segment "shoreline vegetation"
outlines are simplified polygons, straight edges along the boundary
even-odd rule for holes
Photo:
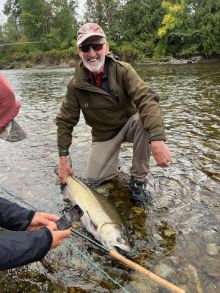
[[[41,58],[37,58],[37,62],[33,62],[26,57],[24,61],[21,60],[13,62],[5,63],[0,63],[0,70],[19,69],[26,69],[31,68],[35,69],[56,68],[68,68],[75,67],[79,60],[77,56],[75,58],[71,57],[62,57],[54,59],[49,55],[41,55]],[[169,55],[168,57],[155,60],[151,58],[148,58],[144,60],[132,60],[132,63],[136,65],[157,65],[168,64],[172,65],[183,64],[201,64],[216,63],[220,63],[220,58],[206,58],[201,56],[197,56],[189,58],[175,58]],[[129,61],[130,60],[124,60]]]
[[[0,69],[19,68],[32,68],[38,66],[74,66],[78,59],[75,37],[81,24],[87,22],[97,22],[105,32],[113,54],[119,57],[119,59],[131,63],[152,64],[156,63],[181,64],[216,62],[220,57],[220,10],[219,1],[213,0],[114,0],[84,0],[83,16],[80,20],[77,12],[80,6],[79,1],[71,0],[5,0],[3,13],[7,18],[6,22],[0,26]]]

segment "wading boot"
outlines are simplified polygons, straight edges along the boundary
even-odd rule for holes
[[[144,204],[152,202],[151,201],[151,197],[149,192],[146,188],[147,183],[145,178],[144,182],[141,182],[136,179],[135,179],[132,175],[130,180],[131,194],[131,198],[135,205],[139,206],[143,206]]]

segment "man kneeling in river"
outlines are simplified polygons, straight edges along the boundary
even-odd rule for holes
[[[60,173],[59,175],[61,182],[65,183],[66,176],[73,171],[68,163],[67,157],[69,153],[69,148],[71,144],[73,127],[77,124],[79,120],[80,110],[82,110],[86,123],[92,127],[92,146],[90,152],[87,173],[87,179],[94,183],[100,183],[113,177],[117,174],[118,156],[122,142],[133,142],[133,156],[132,165],[130,171],[131,178],[130,183],[132,200],[138,205],[144,204],[149,198],[149,193],[146,187],[147,183],[146,177],[149,171],[149,167],[150,149],[157,164],[162,167],[168,167],[171,161],[171,156],[170,151],[165,142],[165,134],[162,116],[159,104],[159,96],[143,81],[132,67],[127,63],[116,60],[113,55],[109,53],[109,45],[106,39],[106,35],[100,26],[95,23],[86,23],[80,27],[77,37],[77,48],[81,61],[77,67],[75,73],[75,77],[69,82],[66,94],[56,119],[58,130],[57,134],[60,159]]]
[[[0,270],[10,269],[42,259],[50,249],[56,247],[67,237],[71,235],[71,230],[58,231],[55,222],[60,218],[56,215],[29,210],[0,197],[0,227],[13,231],[0,231]],[[0,138],[11,142],[15,142],[23,139],[27,136],[20,126],[14,119],[18,114],[20,106],[20,102],[16,100],[12,88],[4,77],[0,74]]]

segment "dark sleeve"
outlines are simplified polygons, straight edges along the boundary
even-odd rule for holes
[[[35,213],[35,211],[29,210],[7,200],[0,197],[0,226],[6,229],[11,230],[24,230],[28,227],[32,220]]]
[[[73,85],[73,78],[69,83],[68,85],[66,94],[63,100],[61,105],[60,110],[56,117],[57,133],[57,141],[59,153],[60,156],[67,156],[69,153],[69,148],[72,142],[72,135],[73,129],[78,122],[80,117],[80,108]]]
[[[43,258],[49,250],[51,246],[52,242],[52,233],[46,228],[44,228],[33,232],[19,231],[0,231],[0,270],[3,270],[15,268],[24,265],[37,261]]]
[[[142,121],[144,128],[147,133],[149,141],[157,140],[165,140],[165,130],[163,121],[162,112],[159,102],[160,98],[157,93],[152,90],[147,84],[146,82],[142,80],[138,74],[130,64],[127,64],[126,81],[126,87],[128,95],[134,102],[139,112],[141,121]]]

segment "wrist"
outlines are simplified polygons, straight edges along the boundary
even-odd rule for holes
[[[34,218],[37,212],[38,211],[31,210],[28,216],[29,224],[30,225],[31,225]]]
[[[151,141],[151,145],[159,145],[163,144],[164,145],[165,144],[164,140],[156,140],[158,141],[155,140],[153,141]]]
[[[67,149],[65,148],[58,148],[59,154],[59,156],[68,156],[69,155],[69,151],[67,147]]]
[[[65,164],[67,161],[67,156],[61,156],[60,155],[59,160],[61,164]]]

